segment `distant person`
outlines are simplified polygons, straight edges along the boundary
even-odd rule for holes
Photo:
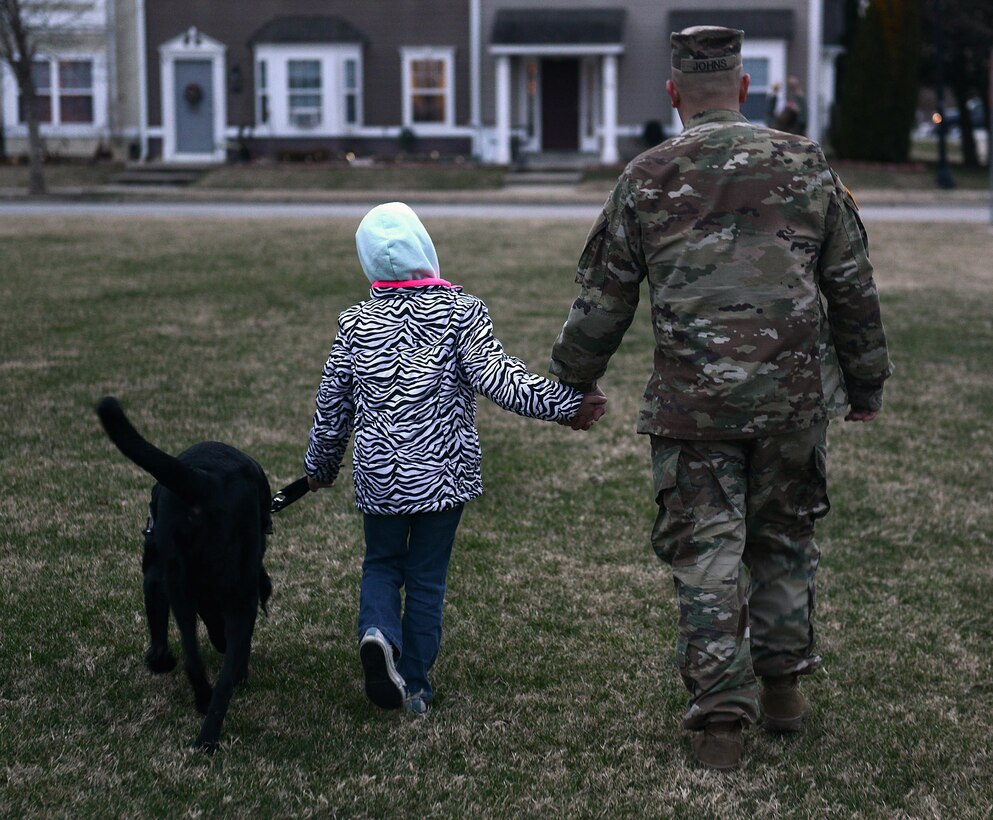
[[[604,412],[605,397],[589,396],[529,372],[522,361],[507,355],[496,337],[484,302],[441,278],[434,244],[416,214],[401,202],[376,206],[362,220],[356,234],[358,257],[371,286],[371,298],[345,310],[338,319],[338,333],[322,373],[305,465],[311,490],[331,486],[337,477],[350,436],[354,429],[353,475],[356,504],[364,515],[365,546],[358,619],[359,651],[368,698],[379,707],[425,714],[434,695],[428,674],[438,655],[449,558],[464,504],[482,493],[480,444],[475,426],[476,391],[514,413],[586,429]]]
[[[797,78],[791,75],[787,80],[788,88],[787,96],[782,107],[779,107],[779,94],[783,86],[777,82],[772,84],[767,106],[767,121],[772,128],[789,133],[802,135],[806,133],[808,116],[806,96]]]
[[[737,767],[744,750],[742,726],[762,720],[769,731],[799,731],[809,709],[798,679],[819,669],[812,622],[819,551],[814,539],[815,522],[830,510],[826,486],[826,434],[829,418],[841,414],[854,423],[873,421],[882,406],[883,385],[891,370],[865,234],[854,201],[815,142],[750,124],[740,112],[751,78],[741,70],[742,30],[696,26],[671,35],[672,75],[666,90],[684,125],[682,133],[635,158],[621,175],[589,235],[577,269],[581,291],[551,352],[551,370],[565,384],[587,393],[593,391],[636,314],[642,282],[647,279],[655,339],[654,362],[640,411],[638,431],[650,436],[657,516],[650,540],[659,557],[671,566],[678,603],[677,664],[690,696],[682,723],[699,763],[719,770]]]

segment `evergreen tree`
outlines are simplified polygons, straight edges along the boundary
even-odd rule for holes
[[[903,162],[908,159],[918,93],[921,32],[922,0],[870,0],[859,17],[845,65],[838,95],[838,113],[831,141],[838,155],[845,158],[879,161]]]

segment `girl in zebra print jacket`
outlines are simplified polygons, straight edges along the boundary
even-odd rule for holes
[[[366,693],[376,705],[425,713],[433,692],[427,675],[439,648],[446,576],[453,540],[464,503],[482,494],[480,446],[475,421],[477,391],[507,410],[532,418],[565,423],[575,418],[584,397],[578,391],[529,372],[523,362],[505,353],[496,337],[484,302],[441,278],[434,243],[413,211],[401,202],[374,207],[363,219],[355,236],[360,262],[371,284],[371,298],[345,310],[339,317],[337,336],[322,373],[305,465],[312,489],[331,485],[337,477],[350,435],[354,430],[353,477],[356,504],[364,514],[366,553],[363,565],[358,626]],[[402,614],[400,588],[407,589]]]

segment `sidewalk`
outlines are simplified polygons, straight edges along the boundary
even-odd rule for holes
[[[605,183],[603,187],[586,183],[574,186],[552,185],[518,185],[495,189],[446,190],[378,189],[364,191],[316,189],[230,189],[187,186],[157,186],[113,185],[70,187],[52,187],[44,199],[68,201],[106,202],[123,201],[281,203],[377,203],[396,200],[444,204],[475,203],[512,204],[602,204],[609,193],[610,185]],[[990,201],[991,192],[982,190],[947,190],[866,189],[852,191],[859,204],[886,205],[923,205],[962,204],[981,205]],[[23,188],[0,188],[0,201],[23,200],[31,199]]]

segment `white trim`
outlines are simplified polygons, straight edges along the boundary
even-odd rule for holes
[[[58,63],[65,61],[89,62],[91,66],[89,95],[92,99],[93,120],[87,123],[72,122],[68,123],[56,122],[40,123],[42,139],[58,139],[77,138],[96,139],[105,135],[108,127],[109,90],[107,72],[107,57],[103,51],[85,51],[81,50],[61,51],[48,49],[36,56],[35,61],[49,63],[51,82],[48,95],[52,101],[51,113],[54,121],[63,96],[73,96],[72,92],[64,93],[59,86]],[[3,120],[7,136],[14,139],[28,138],[28,124],[19,122],[18,109],[20,94],[15,77],[7,64],[3,62],[0,80],[2,87]]]
[[[502,55],[496,59],[496,144],[494,162],[500,165],[508,165],[511,160],[511,75],[510,56]]]
[[[480,0],[469,0],[470,72],[470,124],[477,129],[481,126],[481,14]]]
[[[830,126],[830,112],[835,101],[836,73],[836,58],[845,51],[840,45],[826,45],[822,51],[822,55],[820,75],[820,92],[817,98],[820,104],[821,126],[822,138],[826,128]],[[812,97],[808,94],[808,107],[814,103]]]
[[[364,65],[361,45],[350,43],[306,44],[257,44],[253,50],[253,72],[255,72],[255,132],[279,137],[332,137],[358,134],[362,130],[364,119]],[[302,127],[290,122],[288,71],[289,61],[318,61],[321,74],[321,121],[313,126]],[[356,85],[353,92],[356,98],[356,123],[347,123],[346,113],[345,62],[353,59],[356,64]],[[267,80],[265,92],[268,98],[269,121],[263,124],[258,118],[258,100],[261,93],[256,79],[259,62],[266,62]]]
[[[136,0],[136,26],[138,74],[139,86],[138,90],[139,124],[139,162],[146,162],[148,158],[148,133],[149,129],[148,104],[148,72],[146,46],[145,11],[145,0]]]
[[[601,163],[609,165],[618,162],[619,158],[617,139],[618,83],[617,56],[607,55],[602,58],[602,92],[601,119],[603,131],[600,158]]]
[[[159,46],[163,135],[162,159],[166,162],[223,162],[226,158],[226,142],[224,137],[227,121],[227,103],[224,72],[226,48],[224,44],[199,32],[195,27],[191,27],[187,32]],[[213,135],[214,147],[212,151],[200,153],[180,153],[177,148],[175,97],[175,63],[181,60],[206,60],[211,62],[213,106]]]
[[[401,93],[402,97],[402,118],[403,126],[412,130],[415,134],[433,136],[450,134],[455,125],[455,97],[456,87],[455,64],[455,46],[419,46],[417,47],[401,47],[402,77]],[[413,122],[412,85],[411,63],[416,60],[435,60],[445,62],[446,84],[444,92],[444,121],[440,123],[422,122]]]
[[[118,49],[118,32],[116,0],[106,0],[107,28],[107,68],[106,73],[108,90],[107,129],[112,139],[120,129],[121,119],[119,110],[117,90],[120,86],[117,63]]]
[[[625,48],[623,44],[586,44],[546,45],[536,44],[534,45],[491,45],[487,48],[492,56],[535,56],[550,57],[573,56],[620,55],[624,53]]]
[[[819,141],[821,136],[821,81],[820,83],[823,39],[823,0],[808,0],[808,27],[807,104],[807,120],[806,135],[815,141]]]

